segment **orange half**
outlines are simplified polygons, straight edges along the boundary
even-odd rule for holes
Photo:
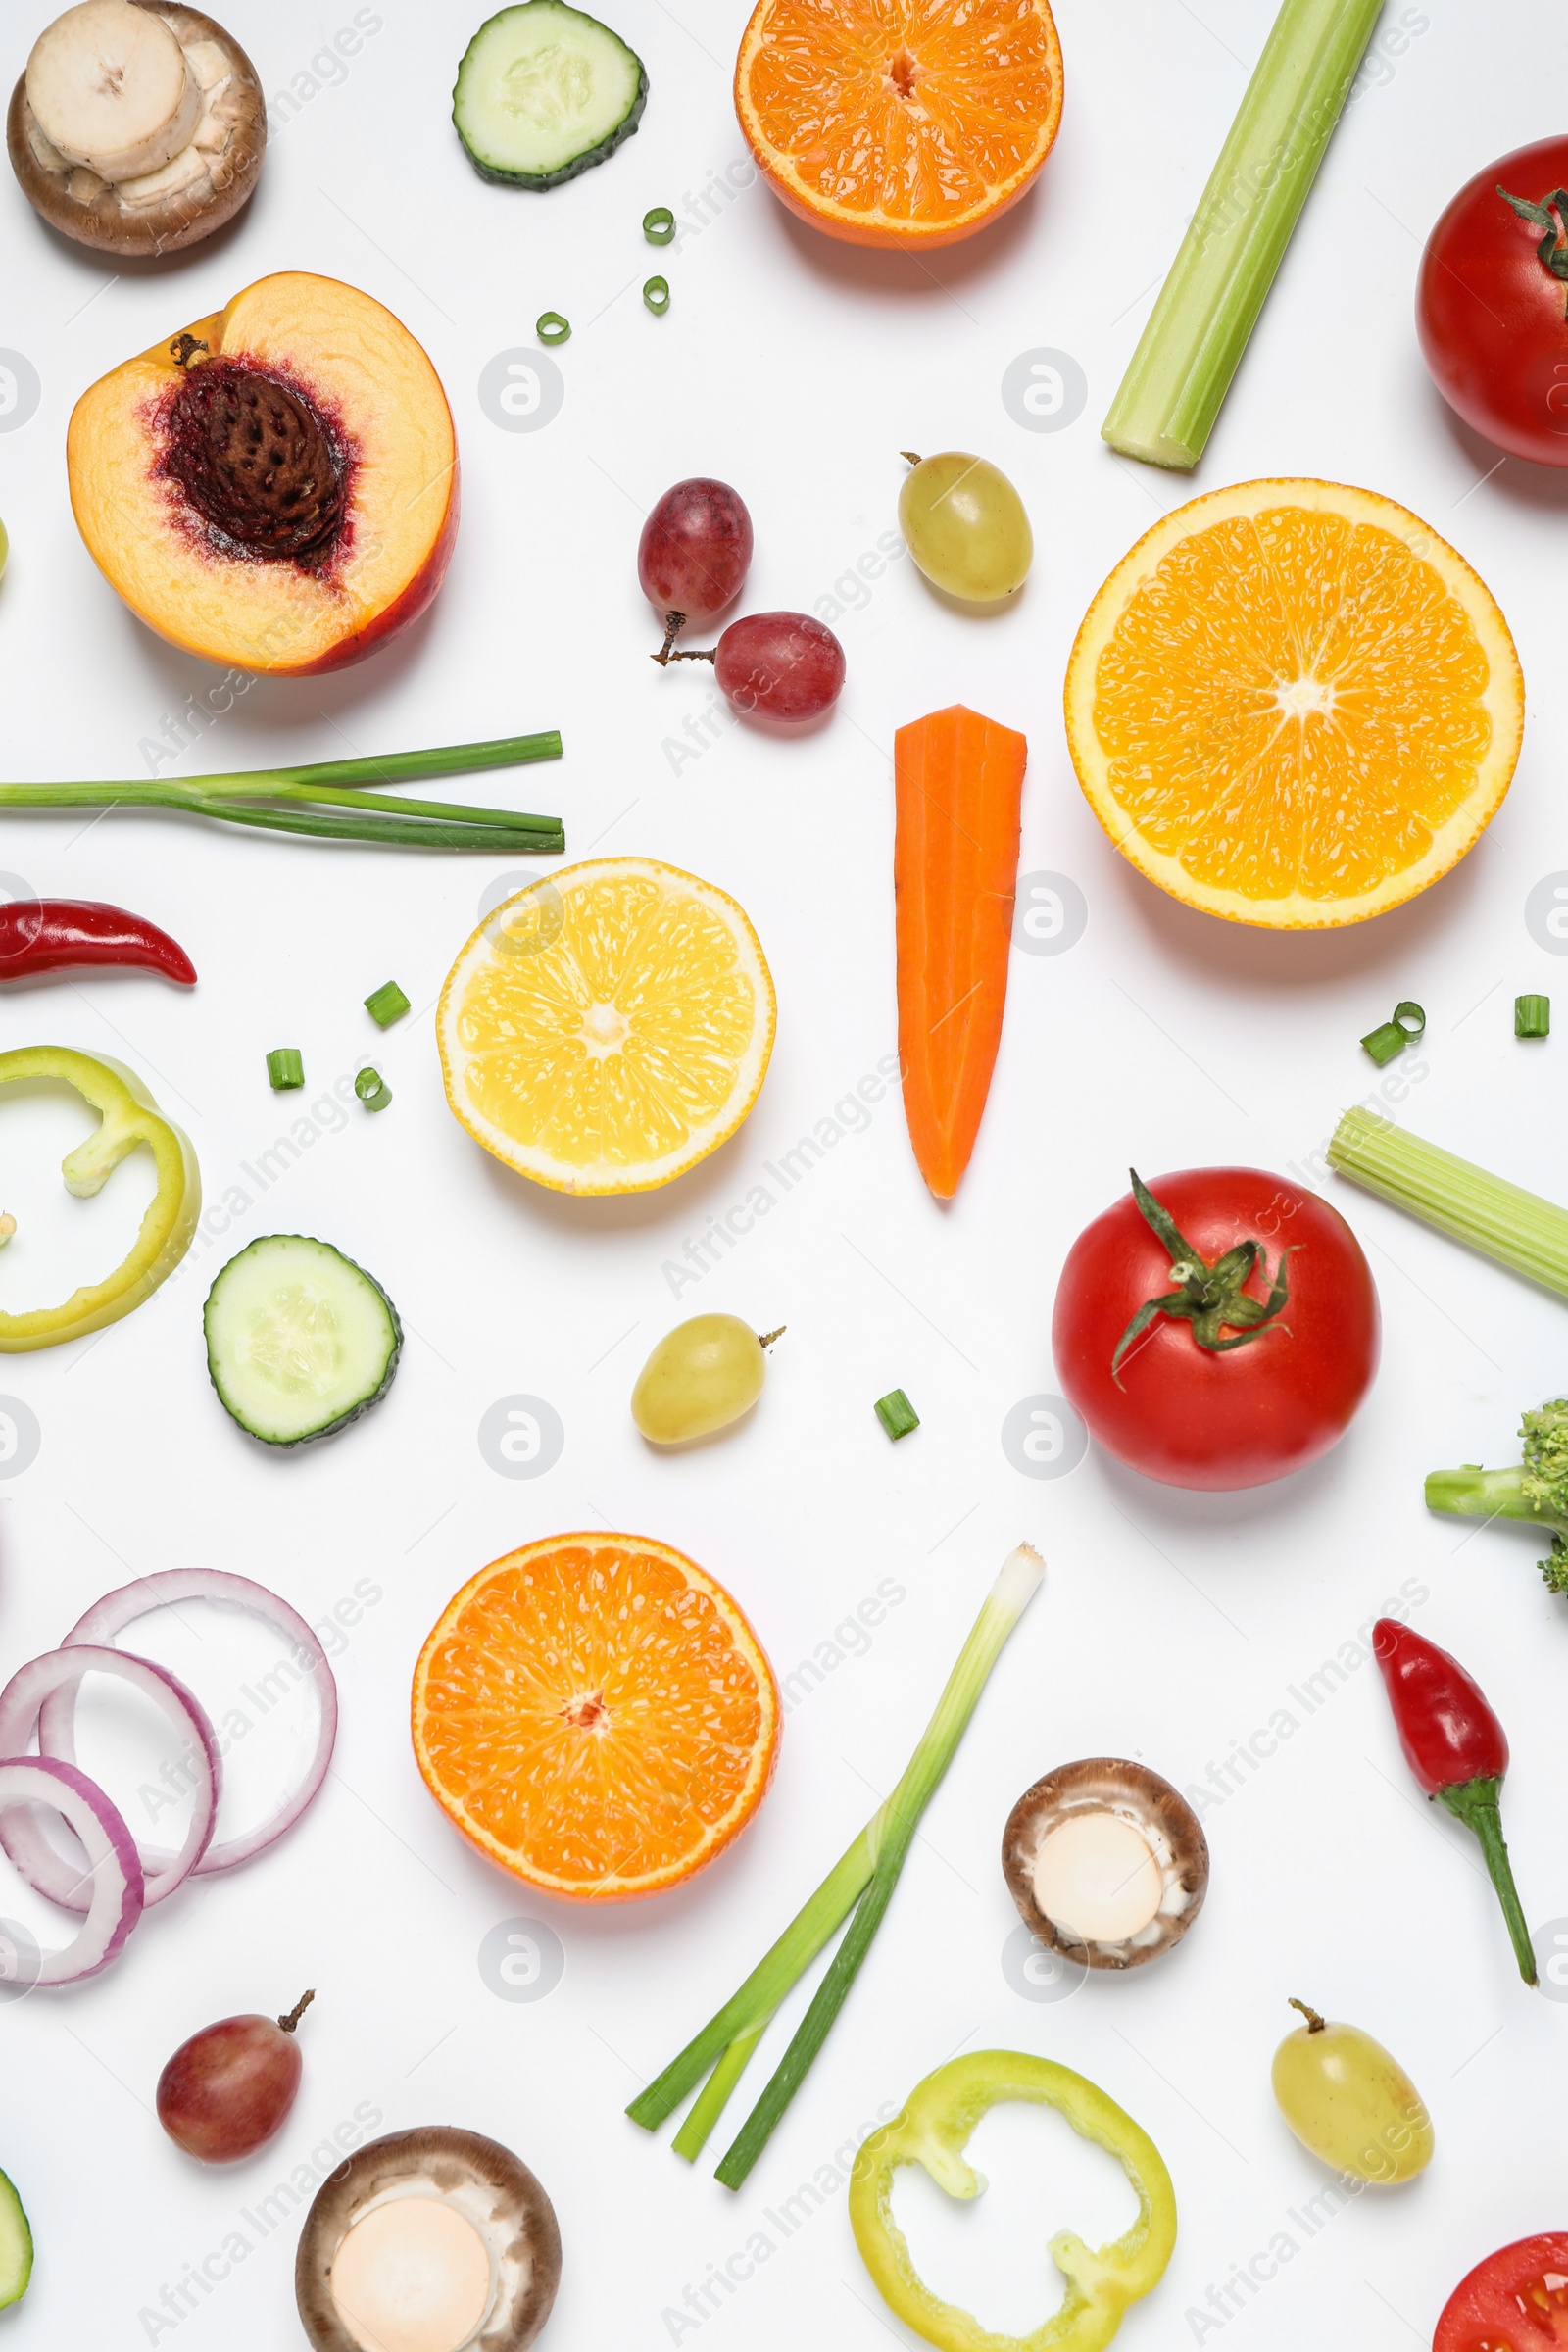
[[[760,171],[786,206],[831,236],[864,245],[919,250],[943,246],[973,234],[1015,202],[1031,184],[1056,136],[1062,104],[1062,58],[1048,0],[759,0],[741,42],[734,92],[740,123]]]
[[[455,1595],[424,1643],[413,1682],[413,1737],[416,1762],[432,1794],[460,1830],[491,1859],[547,1894],[580,1900],[626,1900],[674,1886],[708,1864],[747,1826],[765,1792],[776,1762],[781,1711],[774,1674],[750,1623],[725,1589],[678,1551],[646,1538],[623,1535],[570,1534],[539,1540],[488,1565]]]
[[[1447,872],[1478,839],[1505,796],[1520,753],[1524,685],[1508,624],[1486,586],[1459,555],[1408,510],[1374,493],[1316,480],[1245,482],[1182,505],[1137,543],[1100,590],[1080,629],[1068,665],[1064,706],[1070,752],[1085,795],[1115,846],[1149,878],[1185,903],[1224,918],[1269,928],[1328,927],[1360,921],[1409,899]]]

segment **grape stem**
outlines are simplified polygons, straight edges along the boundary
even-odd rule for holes
[[[686,613],[672,609],[665,615],[665,632],[662,645],[659,652],[651,658],[662,665],[665,665],[671,657],[671,650],[675,637],[686,621]]]
[[[917,454],[903,450],[900,454],[912,466],[919,466],[923,461]]]
[[[782,1326],[765,1335],[759,1335],[759,1344],[761,1348],[766,1348],[783,1336],[787,1328]]]
[[[292,2034],[295,2030],[305,2011],[314,2000],[316,1996],[314,1988],[307,1990],[289,2013],[278,2017],[277,2024],[285,2033]]]
[[[696,660],[714,662],[717,648],[712,649],[662,652],[653,658],[663,666],[669,662]]]
[[[1293,1996],[1289,1996],[1289,2005],[1298,2009],[1306,2021],[1309,2034],[1315,2034],[1326,2031],[1325,2021],[1321,2016],[1306,2004]]]

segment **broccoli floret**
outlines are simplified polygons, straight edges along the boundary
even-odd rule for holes
[[[1559,1397],[1524,1414],[1521,1425],[1522,1462],[1505,1470],[1486,1470],[1475,1464],[1433,1474],[1426,1480],[1425,1496],[1428,1508],[1450,1515],[1526,1520],[1552,1532],[1552,1554],[1539,1563],[1544,1580],[1551,1592],[1568,1594],[1568,1398]]]

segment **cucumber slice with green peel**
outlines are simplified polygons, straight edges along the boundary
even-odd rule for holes
[[[394,1305],[374,1278],[335,1249],[316,1238],[277,1235],[257,1239],[223,1267],[216,1278],[204,1310],[209,1371],[220,1399],[241,1428],[265,1443],[287,1447],[327,1435],[357,1418],[386,1393],[397,1367],[404,1334]]]
[[[647,101],[648,78],[640,58],[602,23],[560,0],[522,0],[486,21],[475,33],[460,65],[452,117],[474,168],[491,180],[541,190],[554,187],[604,162],[635,131]]]
[[[0,2309],[18,2302],[25,2292],[30,2278],[33,2257],[32,2237],[26,2215],[14,2185],[4,2173],[0,2171]]]

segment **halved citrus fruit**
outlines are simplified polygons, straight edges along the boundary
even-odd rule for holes
[[[1500,609],[1467,563],[1407,509],[1374,493],[1320,481],[1282,479],[1240,484],[1186,503],[1146,534],[1116,567],[1091,606],[1070,655],[1064,705],[1070,751],[1084,793],[1112,841],[1149,879],[1199,909],[1248,924],[1288,929],[1355,923],[1409,899],[1443,875],[1472,847],[1505,796],[1519,756],[1525,692],[1516,651]]]
[[[829,235],[857,244],[916,250],[939,247],[972,235],[1014,203],[1032,183],[1055,138],[1061,113],[1063,71],[1055,24],[1045,0],[759,0],[741,42],[734,92],[741,126],[760,170],[784,204]]]
[[[756,932],[736,901],[705,881],[652,859],[622,858],[585,861],[529,887],[495,909],[469,938],[446,981],[437,1015],[438,1043],[450,1107],[475,1140],[518,1172],[555,1189],[587,1195],[650,1190],[687,1171],[734,1132],[758,1099],[777,1023],[773,986]]]
[[[494,1861],[548,1894],[583,1900],[625,1900],[675,1886],[713,1859],[749,1823],[772,1779],[780,1728],[779,1694],[771,1667],[748,1620],[725,1589],[678,1551],[651,1540],[628,1535],[569,1534],[539,1540],[484,1567],[450,1602],[422,1647],[413,1683],[413,1737],[417,1765],[431,1792],[460,1830]]]

